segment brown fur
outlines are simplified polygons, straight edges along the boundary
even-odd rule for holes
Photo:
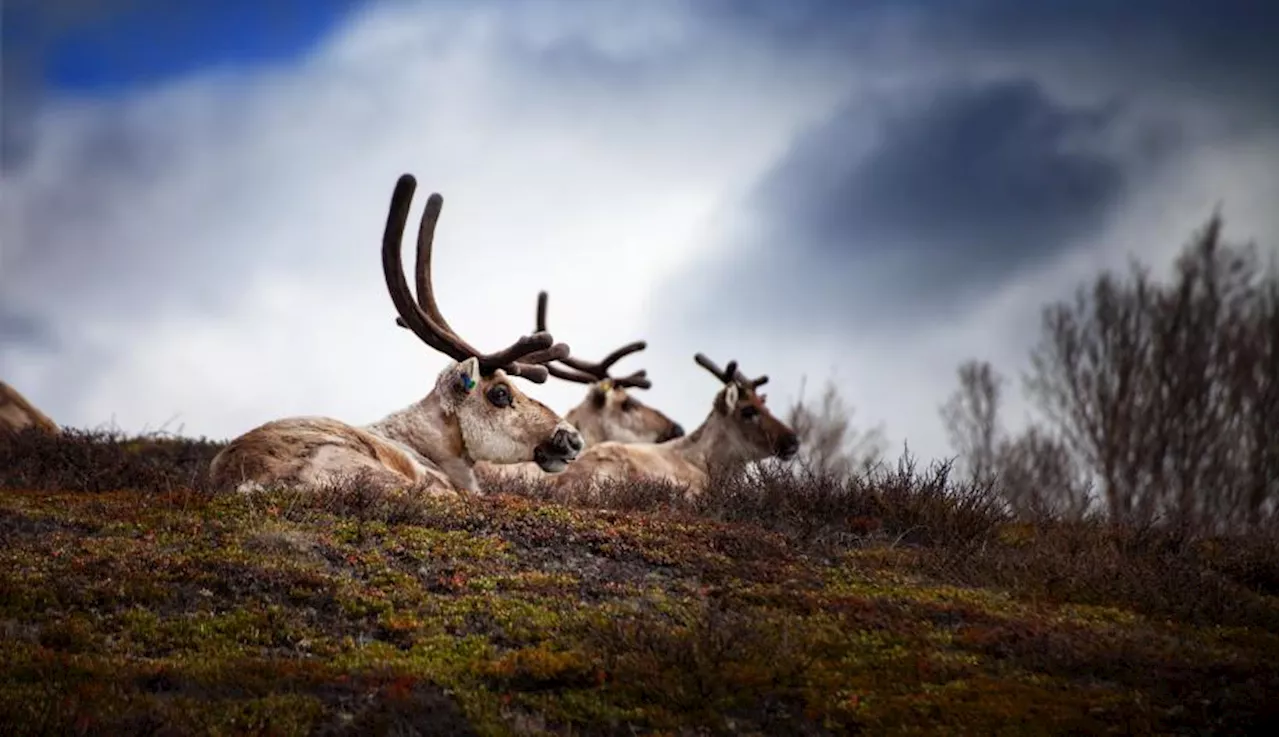
[[[504,477],[542,478],[556,487],[598,487],[600,481],[650,479],[667,481],[686,488],[689,494],[702,493],[714,470],[730,471],[745,467],[748,463],[773,456],[786,438],[795,439],[794,431],[771,413],[765,405],[765,398],[749,386],[736,384],[717,393],[713,408],[701,426],[689,435],[663,443],[622,443],[606,441],[589,447],[562,474],[538,477],[536,468],[522,463],[504,473]],[[726,392],[737,394],[732,409],[727,405]],[[749,407],[757,413],[754,419],[744,418],[743,411]]]
[[[603,381],[592,386],[588,394],[578,406],[569,411],[565,419],[580,431],[587,448],[603,442],[640,443],[664,442],[684,433],[678,423],[659,411],[648,406],[628,394],[625,388]],[[494,479],[539,479],[548,475],[533,463],[499,464],[481,462],[476,464],[476,473]]]
[[[317,467],[325,465],[318,456],[322,451],[331,455],[331,459],[345,459],[350,472],[367,471],[377,481],[401,485],[424,483],[444,491],[452,490],[446,476],[411,457],[408,451],[368,431],[333,419],[321,417],[299,417],[268,422],[236,438],[215,458],[210,468],[211,479],[219,488],[231,488],[245,481],[285,485],[322,483],[327,480],[337,480],[338,474],[325,472]]]
[[[462,389],[460,374],[475,368],[456,364],[441,372],[436,387],[425,399],[367,426],[359,427],[325,417],[301,417],[270,421],[233,440],[211,463],[210,476],[215,488],[228,489],[245,484],[314,486],[360,472],[379,487],[424,484],[434,493],[451,493],[457,489],[478,490],[473,470],[475,457],[513,463],[534,459],[534,449],[559,430],[572,428],[546,406],[522,393],[502,370],[481,378],[469,389]],[[496,387],[506,388],[512,400],[509,407],[494,407],[486,397]]]
[[[0,432],[15,432],[30,427],[49,433],[59,433],[59,427],[54,421],[38,409],[13,387],[0,380]]]
[[[566,419],[580,431],[588,447],[605,441],[626,442],[662,442],[683,433],[678,424],[665,414],[647,405],[627,392],[626,388],[602,382],[592,387],[581,403],[568,412]]]

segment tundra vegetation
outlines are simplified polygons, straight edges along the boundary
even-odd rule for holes
[[[1002,382],[994,370],[966,369],[965,396],[950,405],[960,462],[864,461],[859,433],[793,424],[796,433],[832,434],[830,462],[795,469],[765,462],[752,474],[711,475],[703,493],[689,498],[660,483],[621,478],[593,501],[561,493],[549,483],[440,498],[350,478],[311,492],[267,487],[241,494],[212,492],[206,467],[225,444],[202,439],[30,428],[0,435],[0,722],[4,734],[954,734],[1251,734],[1272,727],[1277,709],[1277,637],[1275,272],[1218,243],[1216,226],[1191,244],[1171,283],[1158,283],[1138,270],[1125,279],[1105,275],[1075,302],[1051,307],[1027,383],[1047,418],[1012,439],[998,422]]]

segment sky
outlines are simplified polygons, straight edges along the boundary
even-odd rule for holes
[[[377,254],[392,185],[406,171],[420,181],[413,221],[430,191],[446,202],[437,232],[436,293],[449,322],[471,343],[491,351],[532,330],[537,291],[550,291],[549,329],[587,360],[637,338],[650,345],[617,369],[647,368],[654,387],[639,396],[692,429],[707,415],[717,383],[692,361],[695,351],[772,378],[766,390],[775,409],[834,380],[863,428],[879,424],[891,446],[932,458],[950,453],[938,412],[964,359],[989,360],[1013,381],[1004,421],[1015,429],[1032,411],[1015,383],[1037,334],[1041,309],[1106,268],[1123,268],[1131,257],[1161,269],[1218,207],[1229,238],[1277,251],[1276,4],[1259,1],[1107,0],[626,1],[620,0],[290,1],[8,0],[0,17],[0,376],[64,426],[230,438],[274,417],[305,414],[369,423],[424,396],[447,360],[395,325]],[[564,414],[583,397],[584,386],[554,380],[521,388]]]

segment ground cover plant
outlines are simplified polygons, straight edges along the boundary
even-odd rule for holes
[[[211,442],[71,432],[56,437],[24,432],[0,440],[0,723],[4,734],[1064,734],[1242,734],[1272,723],[1277,709],[1277,567],[1275,539],[1209,538],[1171,529],[1116,527],[1097,521],[1014,521],[987,488],[953,483],[946,465],[919,467],[908,458],[860,478],[764,470],[755,476],[719,480],[704,497],[688,503],[659,485],[625,484],[603,499],[555,498],[535,485],[457,501],[370,491],[355,480],[320,493],[208,494],[198,472],[219,446]]]

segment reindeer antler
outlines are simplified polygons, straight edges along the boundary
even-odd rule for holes
[[[754,379],[749,379],[740,371],[736,360],[731,360],[723,370],[703,353],[697,353],[694,360],[701,366],[717,377],[721,382],[727,384],[733,381],[745,387],[755,389],[768,382],[768,375],[762,375]]]
[[[555,343],[551,335],[543,331],[522,337],[510,346],[500,351],[484,354],[463,340],[449,325],[436,304],[431,278],[431,262],[434,232],[442,207],[442,196],[435,192],[428,197],[419,228],[416,270],[417,302],[413,297],[404,273],[401,257],[401,244],[416,183],[413,175],[403,174],[398,180],[393,191],[382,247],[383,270],[390,295],[399,315],[395,323],[411,330],[428,345],[458,361],[477,357],[483,375],[490,375],[499,368],[537,383],[545,382],[548,375],[547,362],[569,356],[569,347],[562,343]]]
[[[651,389],[651,383],[646,377],[647,371],[642,369],[624,377],[611,377],[608,370],[620,360],[628,355],[645,349],[648,345],[643,341],[635,341],[619,348],[607,355],[603,360],[594,363],[568,356],[559,359],[568,369],[563,368],[550,364],[546,366],[549,372],[558,378],[579,383],[590,384],[606,379],[616,386],[627,388]],[[547,291],[541,291],[538,296],[536,318],[536,331],[546,332],[546,316],[548,297]]]

